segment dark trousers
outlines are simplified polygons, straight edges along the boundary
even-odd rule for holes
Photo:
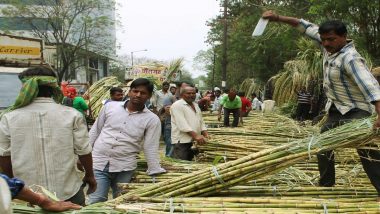
[[[80,188],[78,192],[75,195],[65,201],[69,201],[75,204],[82,205],[80,206],[85,206],[85,197],[84,190],[85,184],[83,184]]]
[[[369,149],[358,149],[357,151],[364,169],[372,184],[376,189],[380,197],[380,151]],[[317,155],[318,159],[318,168],[320,173],[320,177],[319,186],[330,187],[335,185],[335,164],[334,151],[327,151]],[[353,119],[357,119],[364,118],[370,116],[369,112],[359,109],[353,109],[344,115],[343,115],[337,110],[335,106],[332,106],[330,109],[327,121],[321,129],[321,133],[349,122]]]
[[[233,120],[232,127],[236,127],[238,126],[239,118],[240,114],[239,116],[239,108],[237,109],[230,109],[224,108],[224,125],[225,127],[229,127],[230,125],[229,120],[229,116],[231,112],[233,115]]]
[[[310,104],[304,103],[300,103],[297,105],[296,114],[296,119],[300,121],[302,121],[308,119],[309,119],[309,114],[311,106]]]
[[[194,152],[191,148],[193,144],[192,142],[188,143],[181,143],[177,142],[179,143],[173,145],[172,157],[178,159],[191,161],[194,157],[195,153]]]

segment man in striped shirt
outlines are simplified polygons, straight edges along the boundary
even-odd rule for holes
[[[327,131],[353,119],[357,119],[370,116],[375,111],[379,115],[373,126],[375,128],[380,128],[380,86],[369,70],[364,60],[356,50],[352,40],[347,39],[347,30],[345,25],[341,22],[336,20],[324,22],[319,27],[302,19],[298,19],[293,17],[281,16],[271,11],[265,11],[262,17],[273,21],[288,24],[295,27],[318,44],[321,48],[323,55],[323,84],[326,95],[328,99],[326,106],[326,112],[328,112],[328,118],[326,124],[321,128],[321,132]],[[375,149],[357,149],[364,169],[379,195],[378,200],[380,202],[380,152]],[[328,151],[318,155],[318,163],[320,174],[320,186],[333,186],[335,182],[334,155],[333,151]]]
[[[311,109],[311,101],[312,96],[308,91],[307,93],[306,87],[303,86],[300,91],[297,92],[298,98],[298,102],[296,114],[296,119],[300,121],[302,121],[306,119],[309,119],[308,116]]]

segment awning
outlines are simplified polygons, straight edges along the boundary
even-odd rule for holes
[[[22,72],[28,68],[26,67],[8,67],[0,66],[0,73],[13,73],[17,74]]]

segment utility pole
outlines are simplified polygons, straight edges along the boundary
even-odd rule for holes
[[[149,51],[146,49],[142,49],[144,50],[139,50],[131,51],[131,65],[133,69],[134,62],[133,59],[134,61],[133,56],[133,54],[136,52]]]
[[[132,50],[131,55],[131,66],[133,69],[133,54],[134,52]]]
[[[216,55],[216,49],[217,48],[213,47],[213,61],[212,76],[212,91],[214,91],[215,84],[214,79],[215,81],[215,71]]]
[[[224,6],[223,4],[224,9],[223,14],[223,38],[222,57],[222,87],[223,89],[226,88],[227,69],[227,63],[228,65],[227,56],[227,14],[228,4],[228,0],[224,0]]]

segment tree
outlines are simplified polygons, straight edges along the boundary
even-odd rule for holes
[[[220,86],[221,78],[220,73],[216,74],[216,66],[217,59],[216,61],[217,54],[215,53],[216,49],[214,48],[212,49],[198,51],[196,55],[193,60],[193,68],[198,69],[196,70],[208,71],[208,72],[207,76],[202,76],[200,79],[204,81],[206,85],[211,87]]]
[[[370,55],[375,64],[380,65],[380,0],[360,0],[362,1],[350,0],[343,1],[339,0],[311,0],[312,6],[310,9],[309,14],[315,15],[321,17],[319,20],[333,19],[338,19],[345,22],[349,29],[349,37],[355,39],[355,43],[362,49],[365,49]]]
[[[123,82],[121,83],[125,82],[125,76],[127,68],[123,63],[116,61],[112,61],[110,64],[110,69],[109,69],[111,77],[112,76],[113,76],[117,77],[118,81]]]
[[[104,11],[108,11],[114,7],[115,2],[112,0],[102,1],[104,0],[72,0],[68,1],[64,0],[35,0],[33,5],[28,5],[22,0],[9,0],[11,6],[7,7],[2,10],[3,14],[9,17],[15,17],[22,18],[27,25],[29,25],[34,36],[43,39],[46,44],[56,45],[59,62],[57,66],[59,80],[60,82],[70,69],[85,65],[87,67],[90,52],[106,56],[113,55],[115,43],[112,36],[109,36],[110,32],[106,29],[115,24],[112,17],[105,15]],[[86,62],[84,63],[79,60],[86,56]],[[104,38],[111,38],[108,40]]]
[[[227,59],[228,59],[227,76],[227,83],[228,87],[238,87],[245,79],[254,78],[256,81],[264,83],[272,76],[282,69],[283,63],[297,55],[297,50],[294,49],[297,38],[301,36],[291,28],[273,23],[268,26],[263,36],[253,38],[251,34],[263,11],[268,9],[279,10],[284,14],[299,16],[304,15],[308,10],[310,6],[309,1],[286,0],[282,1],[258,0],[229,0],[227,21],[228,25]],[[207,41],[211,46],[216,43],[220,43],[222,36],[223,24],[222,17],[218,16],[207,23],[210,28]],[[215,76],[218,77],[220,73],[221,48],[218,44],[215,48],[216,57]],[[209,82],[212,75],[208,75],[208,82]]]

